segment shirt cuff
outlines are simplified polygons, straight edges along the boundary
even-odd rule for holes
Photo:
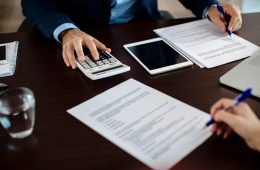
[[[59,39],[59,37],[60,33],[68,29],[80,29],[78,27],[71,23],[65,23],[63,24],[62,24],[55,29],[53,33],[53,35],[54,39],[60,43],[61,43]]]
[[[212,4],[212,5],[204,9],[202,18],[204,19],[209,17],[208,16],[209,10],[211,6],[217,6],[217,4]]]

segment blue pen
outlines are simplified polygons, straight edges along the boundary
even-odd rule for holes
[[[217,4],[217,9],[221,15],[222,18],[225,19],[225,13],[222,6],[219,4]],[[226,30],[229,36],[231,37],[232,35],[231,31],[228,29],[228,23],[225,23],[226,27]]]
[[[241,102],[245,100],[251,96],[252,89],[250,88],[247,89],[234,99],[232,104],[222,110],[228,110],[233,107],[236,106]],[[210,126],[211,124],[215,123],[215,121],[213,117],[206,123],[206,127]]]

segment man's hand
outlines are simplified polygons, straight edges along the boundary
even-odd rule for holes
[[[226,14],[230,16],[230,20],[228,24],[228,30],[232,32],[235,31],[236,31],[241,28],[242,24],[242,19],[240,10],[238,6],[233,4],[225,4],[227,5],[223,5],[223,9],[225,13]],[[208,15],[208,16],[213,23],[223,32],[226,33],[226,29],[225,20],[224,21],[221,15],[217,9],[216,5],[212,5],[209,10]]]
[[[98,60],[99,59],[99,55],[98,50],[106,51],[111,52],[111,49],[106,47],[106,46],[93,37],[78,29],[71,29],[65,31],[61,33],[62,49],[62,53],[64,61],[67,67],[72,67],[73,69],[77,68],[76,62],[75,60],[75,56],[74,52],[76,52],[78,59],[82,61],[85,57],[84,58],[83,47],[84,47],[88,48],[92,55],[94,60]]]

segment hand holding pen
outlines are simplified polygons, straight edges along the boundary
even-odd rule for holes
[[[229,21],[227,21],[225,17],[225,13],[223,7],[219,4],[217,4],[217,9],[220,14],[223,21],[225,25],[226,31],[231,38],[232,34],[230,30],[228,24],[229,26]]]
[[[224,138],[227,138],[233,131],[235,132],[245,140],[249,146],[250,147],[254,149],[260,150],[260,122],[256,115],[251,109],[248,104],[241,102],[237,102],[240,103],[236,105],[234,101],[238,101],[237,98],[235,100],[225,99],[221,99],[214,104],[211,108],[211,115],[217,123],[212,124],[211,130],[218,135],[223,135]],[[247,92],[252,90],[246,90],[248,91],[243,94],[250,94],[252,93]],[[250,96],[251,95],[246,95],[244,96],[248,96],[243,99],[244,100]],[[228,108],[229,106],[229,110],[224,110],[224,108]],[[239,98],[242,96],[241,94]]]
[[[233,100],[233,102],[223,108],[221,108],[221,110],[228,111],[234,107],[238,105],[245,100],[251,96],[252,90],[253,89],[249,88],[247,89]],[[210,126],[211,124],[215,123],[215,121],[213,117],[206,123],[206,127]]]
[[[242,23],[242,19],[239,7],[233,4],[226,4],[222,6],[220,4],[216,5],[217,4],[213,5],[209,8],[208,15],[209,18],[222,32],[230,34],[226,31],[229,30],[231,34],[231,32],[236,31],[241,28]],[[230,18],[229,23],[227,20],[225,25],[225,16],[229,16]]]

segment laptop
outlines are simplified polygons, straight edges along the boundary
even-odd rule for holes
[[[242,91],[243,91],[247,88],[252,88],[252,94],[257,97],[260,98],[260,50],[259,50],[250,57],[243,61],[232,69],[226,73],[221,77],[220,78],[220,83]]]

